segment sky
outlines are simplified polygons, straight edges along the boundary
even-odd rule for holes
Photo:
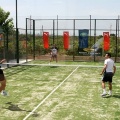
[[[18,28],[25,28],[25,19],[30,17],[34,19],[49,18],[57,18],[57,14],[58,16],[58,18],[79,18],[77,19],[84,18],[89,18],[91,14],[92,19],[93,18],[110,18],[110,19],[114,18],[118,18],[118,15],[120,15],[120,0],[17,0],[18,16]],[[0,0],[0,6],[3,10],[7,12],[9,11],[10,13],[10,18],[13,18],[14,26],[16,22],[16,0]]]

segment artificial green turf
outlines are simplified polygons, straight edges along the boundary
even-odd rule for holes
[[[38,107],[35,112],[31,113],[33,114],[28,117],[29,120],[79,120],[83,119],[88,120],[119,120],[120,116],[120,103],[119,105],[120,99],[120,83],[119,79],[120,77],[119,72],[120,74],[120,70],[118,67],[115,75],[113,79],[113,96],[111,97],[102,98],[100,95],[102,93],[101,82],[101,77],[99,74],[103,68],[96,66],[102,65],[102,63],[98,63],[94,64],[87,63],[89,65],[93,65],[97,67],[93,68],[80,67],[76,69],[77,66],[63,66],[59,67],[45,66],[22,66],[5,69],[4,72],[7,79],[7,85],[6,89],[10,96],[0,96],[0,120],[21,120],[27,115],[43,100],[64,80],[66,81],[47,98],[43,103],[43,104]],[[38,61],[34,63],[41,63],[41,61]],[[71,64],[69,63],[59,63],[62,64]],[[82,64],[82,62],[78,63],[77,64]],[[86,63],[83,63],[84,66]],[[52,62],[55,64],[57,63]],[[107,87],[108,90],[108,86]]]

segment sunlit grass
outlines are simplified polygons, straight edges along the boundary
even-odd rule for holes
[[[46,100],[33,114],[29,116],[28,120],[79,120],[83,119],[88,120],[119,120],[120,116],[120,88],[119,84],[120,84],[119,78],[120,80],[120,69],[118,68],[116,73],[113,79],[113,96],[111,97],[102,98],[100,95],[102,93],[101,82],[101,77],[99,74],[102,68],[97,67],[95,68],[89,68],[80,67],[70,76],[68,75],[75,70],[76,66],[58,66],[54,67],[47,65],[49,66],[22,66],[10,68],[4,70],[7,80],[7,85],[6,89],[10,96],[0,96],[0,120],[21,120],[27,115],[45,98],[50,94],[52,90],[56,88],[62,81],[66,79],[66,81],[51,95]],[[74,62],[69,62],[65,64],[70,64],[97,65],[95,66],[103,65],[103,63],[98,63]],[[43,61],[35,61],[34,63],[39,64],[44,63],[48,63]],[[64,61],[59,63],[64,64]],[[106,85],[108,91],[108,84],[107,86]],[[55,62],[52,63],[56,64]]]

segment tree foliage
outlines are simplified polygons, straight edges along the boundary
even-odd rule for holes
[[[9,18],[10,12],[5,12],[0,6],[0,25],[3,30],[4,33],[9,32],[10,33],[12,31],[14,26],[13,22],[13,18]]]

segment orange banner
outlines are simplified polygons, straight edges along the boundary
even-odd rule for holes
[[[103,38],[104,42],[104,50],[106,51],[110,49],[110,39],[109,32],[103,32],[103,36],[104,40]]]
[[[69,49],[69,33],[70,32],[66,31],[64,32],[63,33],[63,37],[64,49],[67,49],[65,50]]]
[[[43,32],[43,40],[44,48],[47,49],[49,48],[49,32]]]

